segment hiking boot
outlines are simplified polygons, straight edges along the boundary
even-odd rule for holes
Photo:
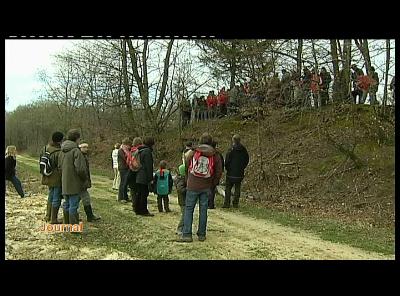
[[[146,216],[152,217],[155,215],[153,214],[152,214],[149,212],[148,212],[141,215]]]
[[[225,204],[221,207],[224,208],[230,208],[230,205],[227,205]]]
[[[193,242],[193,238],[190,236],[186,237],[182,236],[180,237],[175,241],[178,242]]]
[[[96,221],[101,219],[101,217],[94,215],[92,209],[91,205],[87,205],[89,206],[84,206],[84,210],[86,214],[87,218],[87,221],[90,222]]]
[[[49,223],[54,224],[60,224],[62,223],[57,220],[58,216],[59,206],[56,207],[52,207],[51,210],[51,222]]]
[[[65,224],[69,224],[69,212],[64,210],[63,213],[63,223]]]
[[[198,236],[198,240],[201,241],[205,241],[206,240],[206,236]]]
[[[51,216],[52,204],[51,202],[47,202],[47,206],[46,211],[45,221],[47,222],[51,221]]]

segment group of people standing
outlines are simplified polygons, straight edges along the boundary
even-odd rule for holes
[[[84,209],[88,223],[102,219],[93,213],[90,195],[87,189],[91,188],[91,180],[89,162],[89,143],[81,142],[80,133],[78,129],[72,129],[68,131],[65,140],[63,133],[59,132],[53,133],[51,142],[43,148],[40,154],[41,159],[47,152],[49,156],[50,164],[52,171],[50,175],[42,174],[42,184],[48,186],[49,190],[47,204],[46,216],[45,220],[53,224],[57,224],[61,223],[58,219],[58,214],[62,199],[64,199],[63,206],[63,224],[78,224],[80,220],[79,215],[79,204],[82,199]]]

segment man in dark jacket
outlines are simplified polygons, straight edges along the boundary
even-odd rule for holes
[[[80,194],[80,198],[82,201],[87,218],[87,221],[90,222],[96,221],[101,219],[102,218],[98,216],[93,213],[93,208],[92,210],[90,195],[87,189],[92,187],[91,186],[91,182],[90,171],[88,155],[89,145],[86,143],[80,143],[79,147],[84,156],[87,169],[87,179],[84,185],[84,189]]]
[[[46,151],[50,153],[49,157],[50,159],[50,164],[53,170],[50,176],[42,175],[42,184],[48,186],[49,190],[46,214],[45,221],[54,224],[58,223],[57,219],[58,213],[61,203],[62,196],[61,187],[61,172],[58,168],[58,161],[59,155],[61,151],[61,144],[64,137],[63,133],[59,132],[54,132],[52,135],[52,142],[43,148],[40,154],[40,158],[44,155]]]
[[[62,174],[62,193],[65,199],[63,204],[64,224],[79,224],[79,216],[78,211],[80,198],[79,195],[85,188],[85,184],[88,174],[85,159],[78,146],[80,142],[80,132],[76,129],[71,129],[67,134],[67,140],[62,143],[61,148],[61,152],[59,155],[59,161],[58,166]]]
[[[222,165],[220,157],[216,157],[215,149],[211,146],[212,142],[212,137],[206,133],[201,136],[199,143],[200,144],[194,151],[190,151],[185,161],[187,186],[184,216],[183,231],[182,235],[178,240],[178,242],[193,242],[192,233],[193,212],[198,199],[199,201],[199,221],[197,234],[199,241],[204,241],[206,237],[207,219],[208,201],[211,189],[218,184],[222,173]]]
[[[244,171],[247,166],[249,162],[249,157],[248,153],[246,149],[240,142],[240,136],[236,134],[232,138],[233,144],[227,153],[225,158],[226,178],[225,198],[223,208],[229,208],[231,199],[231,191],[233,186],[235,187],[234,198],[232,203],[233,207],[238,208],[240,195],[240,191],[241,183],[244,177]]]
[[[136,197],[137,199],[135,203],[135,212],[137,215],[150,216],[155,216],[149,212],[147,208],[147,198],[149,194],[149,186],[153,180],[153,154],[152,156],[153,147],[155,143],[154,138],[150,137],[145,137],[143,141],[143,145],[138,147],[141,167],[137,173],[136,178],[136,188],[137,192]]]

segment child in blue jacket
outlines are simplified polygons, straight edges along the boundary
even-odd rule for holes
[[[169,199],[168,194],[170,194],[172,190],[173,182],[172,176],[170,171],[166,169],[168,163],[163,159],[160,163],[160,169],[155,173],[154,178],[154,189],[157,196],[157,200],[158,208],[159,212],[163,212],[163,203],[165,212],[172,212],[169,208]]]

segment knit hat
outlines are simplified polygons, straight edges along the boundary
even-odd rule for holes
[[[55,131],[52,135],[52,141],[55,143],[61,142],[63,140],[64,136],[65,135],[61,132],[56,131],[56,133]]]

